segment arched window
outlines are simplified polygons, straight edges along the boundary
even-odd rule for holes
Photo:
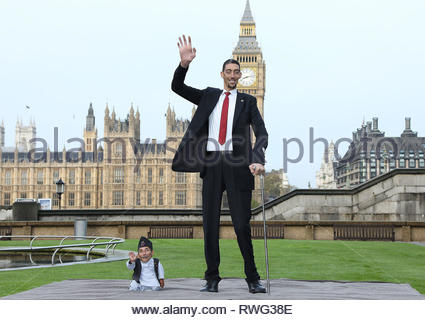
[[[28,178],[27,171],[25,170],[23,170],[21,174],[21,185],[27,185],[28,183]]]
[[[12,178],[11,171],[9,170],[7,170],[5,174],[5,184],[7,185],[11,185],[12,183]]]
[[[89,169],[85,171],[85,183],[86,185],[90,185],[91,183],[91,172]]]

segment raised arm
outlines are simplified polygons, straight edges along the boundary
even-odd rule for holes
[[[130,270],[134,270],[135,266],[135,263],[134,263],[137,257],[135,253],[133,252],[129,252],[129,259],[126,264],[128,269]]]
[[[175,72],[173,78],[171,87],[173,91],[182,97],[188,100],[194,104],[199,105],[203,92],[203,91],[186,85],[184,82],[187,71],[190,64],[196,56],[196,49],[192,47],[191,39],[189,35],[188,42],[183,34],[183,41],[180,36],[177,44],[179,49],[180,57],[180,63]]]

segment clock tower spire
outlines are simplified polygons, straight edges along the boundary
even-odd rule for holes
[[[263,119],[264,117],[264,106],[265,84],[265,62],[263,58],[261,49],[257,41],[256,34],[256,25],[251,10],[249,0],[247,0],[244,12],[240,24],[240,29],[238,42],[232,53],[233,59],[237,60],[240,64],[242,74],[237,87],[239,91],[255,96],[257,100],[257,106]],[[253,199],[260,204],[261,198],[261,194],[259,177],[257,176],[255,180],[255,189],[253,192]],[[251,129],[251,131],[252,143],[256,141]]]
[[[240,24],[240,29],[238,42],[232,53],[234,59],[240,63],[242,75],[238,85],[238,90],[252,95],[257,98],[257,105],[262,116],[264,117],[264,106],[265,84],[265,62],[263,58],[261,49],[257,41],[256,34],[256,25],[251,10],[249,0],[247,0],[244,12]]]

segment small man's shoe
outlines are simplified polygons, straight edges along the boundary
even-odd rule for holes
[[[207,280],[206,284],[199,290],[202,292],[218,292],[218,285],[219,281],[217,280]]]
[[[258,280],[254,280],[256,281],[250,281],[252,282],[247,281],[250,294],[251,293],[266,293],[266,290]]]

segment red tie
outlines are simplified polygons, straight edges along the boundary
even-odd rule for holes
[[[230,92],[225,92],[226,97],[225,98],[223,104],[221,116],[219,134],[219,140],[220,145],[223,145],[224,144],[226,140],[227,124],[228,111],[229,103],[229,98]]]

